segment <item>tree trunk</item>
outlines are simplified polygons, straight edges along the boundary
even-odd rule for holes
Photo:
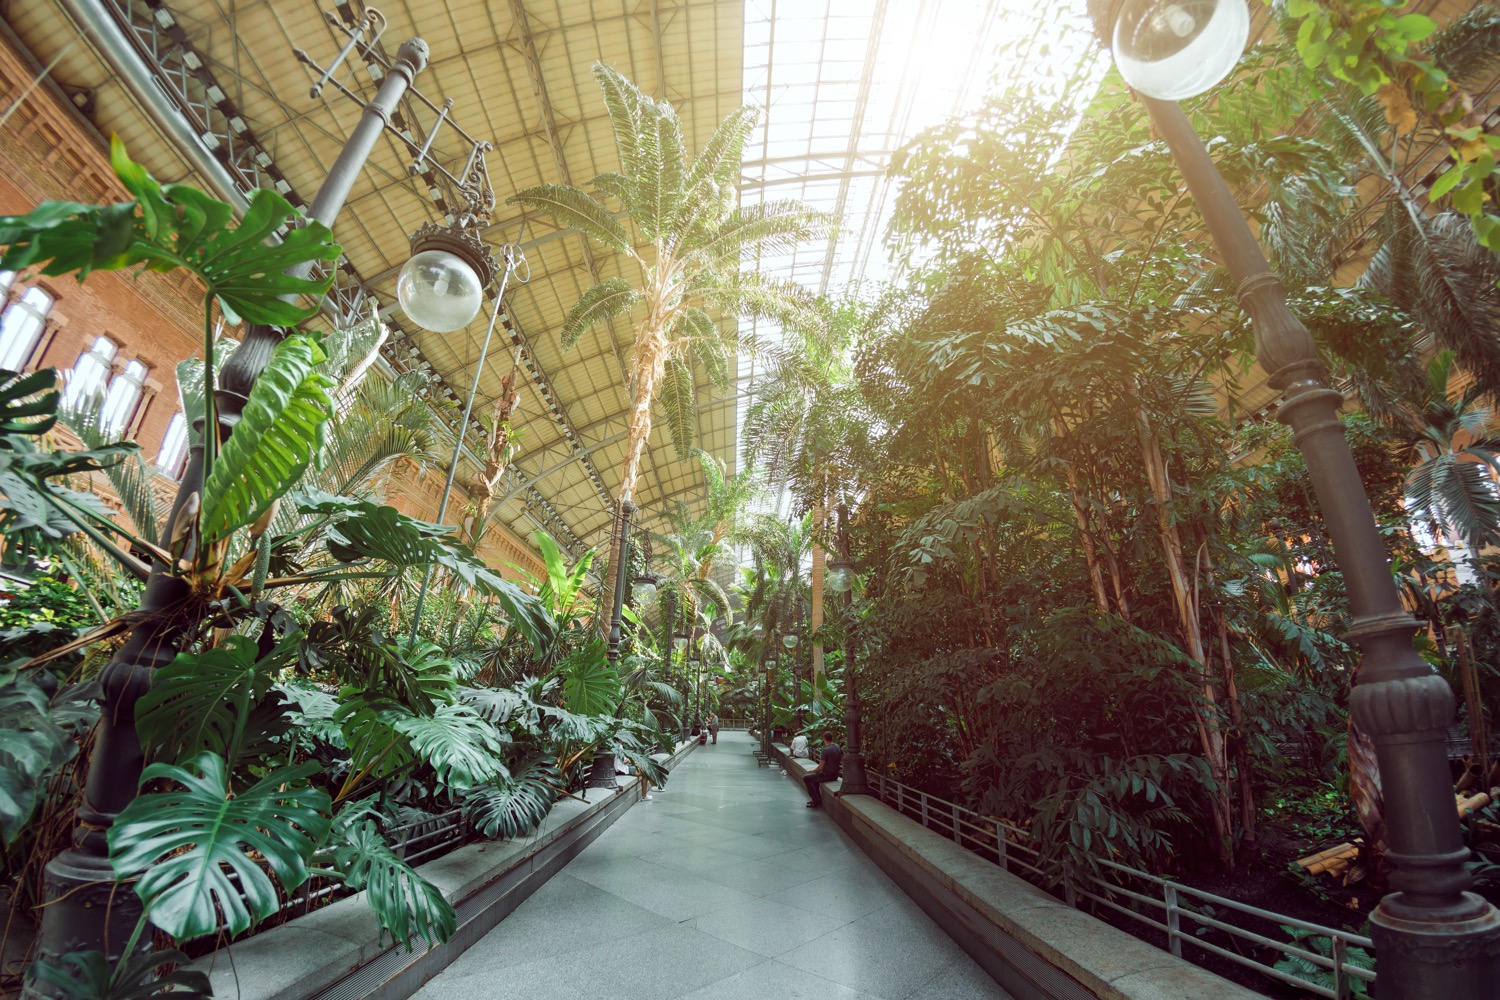
[[[812,548],[810,633],[816,634],[823,624],[823,594],[825,553],[817,538],[826,519],[826,506],[821,502],[814,510],[814,537]],[[819,711],[818,681],[824,669],[822,641],[815,638],[811,644],[811,664],[812,702],[815,711]]]
[[[651,412],[655,387],[664,367],[664,357],[658,334],[649,327],[650,317],[636,331],[635,394],[631,410],[626,452],[621,474],[621,485],[618,502],[622,504],[632,499],[645,447],[651,431]],[[613,607],[614,585],[624,539],[612,537],[609,562],[601,575],[599,620],[608,628],[609,616]]]
[[[1076,473],[1071,464],[1065,462],[1068,495],[1078,528],[1095,603],[1101,613],[1108,614],[1110,609],[1105,584],[1103,569],[1100,564],[1093,536],[1088,522],[1087,509],[1079,492]]]
[[[1218,714],[1218,691],[1208,670],[1196,590],[1192,585],[1193,577],[1187,570],[1181,538],[1171,512],[1172,488],[1161,447],[1144,407],[1136,410],[1137,434],[1157,516],[1158,530],[1187,654],[1195,663],[1194,669],[1201,696],[1192,706],[1205,758],[1219,791],[1209,796],[1219,856],[1225,864],[1232,865],[1234,829],[1226,742]]]

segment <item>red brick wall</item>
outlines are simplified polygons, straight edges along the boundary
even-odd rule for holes
[[[146,460],[154,460],[171,417],[179,408],[174,365],[201,350],[201,286],[191,274],[94,273],[83,285],[70,278],[53,279],[22,275],[11,287],[15,298],[29,285],[40,284],[55,300],[46,330],[25,367],[70,369],[82,353],[102,334],[116,341],[115,371],[122,370],[127,361],[138,360],[150,369],[145,391],[127,435],[141,444]],[[63,199],[91,203],[124,200],[127,196],[109,168],[107,152],[99,137],[47,87],[36,87],[16,109],[0,131],[0,214],[24,214],[44,200]],[[33,77],[26,63],[6,42],[0,40],[0,107],[9,107]]]
[[[189,273],[100,272],[81,284],[70,278],[54,279],[23,275],[10,287],[13,300],[31,285],[40,285],[55,299],[47,327],[25,367],[29,370],[49,366],[66,371],[103,334],[119,345],[114,360],[117,373],[128,361],[139,360],[150,369],[146,391],[125,436],[141,444],[144,459],[154,463],[170,420],[179,408],[174,366],[181,360],[202,353],[202,284]],[[0,215],[23,215],[44,200],[69,200],[93,204],[127,199],[109,166],[107,148],[98,134],[46,86],[34,88],[0,130]],[[442,477],[431,470],[419,475],[414,463],[402,463],[386,483],[387,501],[412,516],[434,519]],[[514,563],[540,573],[542,562],[524,541],[498,524],[490,532],[481,554],[508,578],[518,575],[505,564]],[[33,78],[25,60],[0,37],[0,108],[8,108]],[[107,483],[96,476],[98,490],[112,500]]]

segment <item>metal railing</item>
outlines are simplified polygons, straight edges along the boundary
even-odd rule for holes
[[[1185,944],[1329,1000],[1348,1000],[1358,982],[1374,983],[1376,974],[1349,961],[1349,948],[1373,949],[1369,937],[1268,911],[1193,888],[1101,858],[1098,865],[1112,875],[1108,879],[1086,876],[1082,887],[1065,886],[1062,897],[1070,905],[1079,906],[1080,898],[1164,935],[1168,951],[1183,959]],[[1051,892],[1055,889],[1041,866],[1041,857],[1026,829],[897,782],[872,768],[871,779],[881,800],[899,812],[948,837],[961,846]],[[1312,981],[1252,957],[1259,947],[1306,962],[1325,973],[1332,984]],[[1268,936],[1281,927],[1300,932],[1297,940],[1290,942]],[[1227,936],[1231,948],[1207,939],[1215,931]],[[1262,931],[1251,927],[1271,924]]]

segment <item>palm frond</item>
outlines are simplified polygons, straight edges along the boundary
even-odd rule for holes
[[[560,333],[563,349],[571,349],[585,331],[599,324],[607,322],[620,314],[628,312],[640,300],[640,296],[623,277],[614,277],[594,285],[584,291],[566,315]]]
[[[659,397],[666,415],[668,426],[677,455],[685,459],[690,453],[695,437],[696,412],[694,408],[695,390],[692,370],[678,359],[670,358],[666,361],[659,392]]]
[[[684,242],[680,249],[682,253],[692,255],[711,268],[722,268],[760,254],[772,255],[794,249],[799,243],[832,233],[834,222],[827,214],[807,207],[797,201],[777,200],[737,209],[718,226]]]
[[[633,248],[628,234],[624,228],[601,204],[579,188],[560,184],[545,184],[519,192],[508,199],[508,203],[534,209],[551,217],[564,227],[575,228],[597,243],[627,255],[633,255]]]
[[[622,169],[628,176],[638,170],[639,139],[642,117],[642,105],[646,100],[637,87],[616,70],[597,61],[593,67],[593,74],[604,95],[604,101],[610,120]]]

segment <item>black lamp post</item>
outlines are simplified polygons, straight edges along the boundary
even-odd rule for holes
[[[689,734],[690,724],[689,717],[692,707],[690,683],[688,679],[688,671],[686,653],[691,637],[687,633],[674,630],[672,634],[671,645],[673,650],[684,654],[683,660],[682,709],[680,716],[681,739],[686,740]]]
[[[1177,101],[1206,91],[1232,72],[1248,37],[1249,17],[1244,0],[1091,0],[1095,24],[1110,44],[1122,76],[1136,90],[1179,165],[1236,286],[1239,301],[1253,321],[1258,359],[1284,397],[1277,419],[1291,427],[1319,501],[1348,590],[1353,620],[1348,636],[1364,653],[1350,702],[1354,721],[1374,741],[1384,794],[1393,889],[1369,916],[1378,955],[1380,995],[1388,1000],[1474,1000],[1493,996],[1500,977],[1500,911],[1469,889],[1468,857],[1454,805],[1444,736],[1455,710],[1451,689],[1411,647],[1418,622],[1405,611],[1391,575],[1387,554],[1338,416],[1342,395],[1329,387],[1312,337],[1287,305],[1285,288],[1272,272],[1230,192]]]
[[[763,624],[757,623],[751,631],[760,646],[764,676],[763,707],[763,723],[761,729],[761,746],[763,755],[770,759],[771,749],[771,693],[773,684],[774,660],[771,655],[773,648]]]
[[[855,652],[857,648],[855,629],[851,612],[856,571],[849,554],[847,531],[848,509],[841,504],[839,511],[838,556],[829,565],[825,579],[829,589],[841,595],[845,616],[844,655],[845,711],[846,741],[840,788],[836,795],[859,794],[875,794],[869,783],[862,748],[862,708],[859,698]]]
[[[188,599],[190,584],[161,563],[152,567],[137,614],[143,622],[99,673],[103,707],[93,746],[73,846],[47,863],[38,958],[56,965],[63,954],[75,951],[101,951],[113,966],[121,959],[142,911],[139,899],[129,887],[118,885],[108,857],[107,833],[117,817],[136,797],[144,759],[135,725],[135,704],[149,689],[155,670],[173,660],[187,623],[170,611]],[[362,115],[306,214],[330,228],[389,119],[414,79],[427,65],[428,47],[421,38],[404,41],[374,98],[366,103]],[[287,332],[265,325],[249,325],[240,346],[220,373],[215,402],[218,441],[226,440],[237,425],[255,380],[266,368]],[[167,525],[175,524],[184,504],[203,489],[203,433],[191,451]],[[27,997],[61,996],[58,989],[28,979],[24,990]],[[289,272],[304,277],[311,275],[311,262]],[[141,943],[149,950],[150,935]]]
[[[791,665],[792,691],[791,695],[792,703],[797,706],[794,710],[794,724],[797,732],[800,732],[804,724],[803,711],[800,705],[800,659],[798,653],[800,638],[798,632],[794,631],[783,636],[781,640],[783,647],[790,653]]]

